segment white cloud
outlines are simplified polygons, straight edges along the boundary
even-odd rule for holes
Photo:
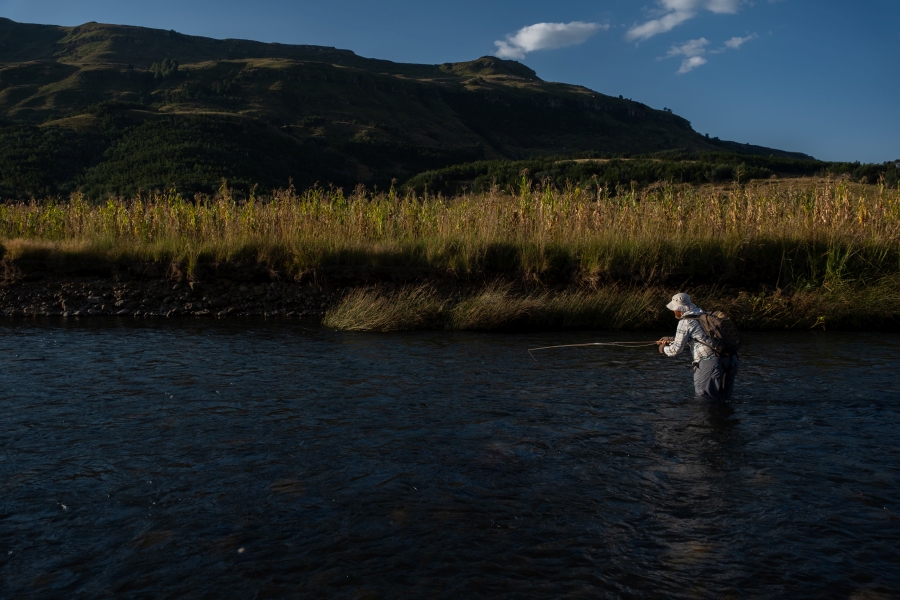
[[[626,37],[631,40],[645,40],[658,34],[667,32],[688,19],[693,18],[694,14],[685,12],[673,12],[658,19],[652,20],[633,28],[627,32]]]
[[[708,63],[707,55],[721,54],[729,49],[738,49],[748,41],[757,38],[757,34],[753,33],[745,37],[734,37],[725,42],[722,47],[712,50],[707,48],[710,43],[705,37],[673,45],[668,51],[665,57],[660,58],[684,57],[678,72],[680,74],[684,74]]]
[[[677,73],[682,74],[687,73],[694,69],[707,63],[709,61],[702,56],[707,53],[707,47],[710,42],[705,38],[700,38],[677,45],[673,45],[667,53],[666,58],[681,56],[687,57],[682,62],[681,66]]]
[[[644,23],[633,27],[627,32],[626,36],[629,40],[638,41],[646,40],[656,35],[670,31],[679,25],[697,16],[699,12],[706,10],[718,14],[735,14],[738,10],[743,0],[658,0],[659,8],[656,12],[659,16]]]
[[[752,40],[757,38],[759,36],[755,33],[754,33],[745,37],[734,37],[725,42],[725,46],[732,49],[738,49],[745,43]]]
[[[679,74],[684,74],[689,72],[694,69],[707,63],[708,61],[707,59],[701,56],[694,56],[684,60],[681,65],[678,71]]]
[[[705,38],[700,38],[695,40],[691,40],[681,45],[673,45],[667,53],[667,57],[683,56],[692,57],[698,56],[704,54],[709,41]]]
[[[576,21],[569,23],[540,23],[524,27],[515,34],[504,40],[494,41],[497,48],[496,56],[501,58],[522,59],[526,53],[538,50],[552,49],[581,44],[599,31],[609,29],[609,25]]]

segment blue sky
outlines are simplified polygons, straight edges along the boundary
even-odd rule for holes
[[[73,25],[94,21],[173,29],[189,34],[335,46],[366,56],[405,62],[437,63],[468,60],[487,54],[509,55],[534,68],[543,79],[578,84],[611,95],[623,95],[656,108],[668,107],[691,122],[697,131],[726,139],[804,152],[822,159],[877,162],[900,158],[900,1],[878,0],[857,3],[835,0],[559,0],[555,2],[460,0],[444,3],[403,0],[384,0],[378,3],[349,0],[256,0],[252,2],[233,0],[0,0],[0,16],[23,22]]]

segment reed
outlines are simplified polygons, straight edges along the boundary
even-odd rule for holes
[[[584,287],[612,281],[651,283],[688,280],[705,283],[821,285],[841,281],[871,279],[900,272],[900,190],[835,181],[795,182],[760,182],[726,188],[661,185],[638,191],[568,188],[523,184],[516,194],[498,190],[455,197],[398,195],[394,190],[376,194],[359,187],[348,195],[339,189],[281,190],[270,198],[239,201],[224,187],[217,196],[186,199],[175,193],[160,193],[129,198],[112,198],[97,206],[77,195],[65,202],[51,201],[0,205],[0,240],[9,259],[54,255],[112,262],[134,260],[181,263],[190,272],[200,263],[256,262],[289,277],[320,269],[436,269],[457,277],[493,280],[498,274],[536,283],[561,282]]]
[[[430,285],[406,287],[389,292],[376,288],[357,289],[347,294],[341,303],[327,313],[324,324],[338,329],[382,332],[422,329],[480,330],[515,329],[557,329],[658,330],[672,327],[673,314],[664,308],[671,291],[662,289],[644,289],[614,285],[592,290],[522,292],[507,283],[478,288],[460,298],[440,297]],[[723,310],[731,315],[743,330],[798,329],[896,329],[900,313],[900,277],[891,277],[868,285],[802,290],[791,294],[742,292],[736,295],[724,294],[720,290],[707,288],[692,291],[697,304],[710,310]]]
[[[348,194],[339,189],[282,190],[267,198],[236,199],[224,185],[216,196],[187,199],[173,192],[114,199],[95,206],[77,194],[70,199],[0,205],[0,240],[6,272],[34,269],[49,271],[69,264],[112,265],[148,261],[193,278],[201,265],[257,265],[285,280],[338,273],[351,287],[367,280],[426,281],[452,280],[468,291],[459,298],[440,293],[432,285],[352,290],[325,320],[338,328],[382,331],[423,328],[484,329],[517,327],[652,328],[668,322],[659,308],[675,287],[691,287],[753,328],[896,324],[900,275],[900,190],[831,180],[765,181],[727,187],[658,185],[636,190],[531,185],[524,177],[518,191],[493,190],[453,197],[400,195],[393,189],[375,194],[361,187]]]
[[[483,287],[477,287],[460,297],[441,296],[431,284],[413,285],[390,291],[379,287],[361,288],[349,291],[340,302],[326,313],[324,325],[346,330],[383,332],[422,329],[484,330],[526,328],[590,328],[611,330],[645,328],[659,322],[658,292],[615,286],[595,290],[519,292],[509,283],[494,282]]]
[[[494,284],[469,295],[450,308],[447,326],[452,329],[497,329],[523,327],[536,328],[556,328],[603,329],[610,330],[643,328],[656,322],[659,316],[659,306],[654,302],[658,294],[650,290],[613,285],[591,290],[570,290],[554,292],[543,290],[522,293],[516,292],[510,284]]]
[[[801,329],[820,328],[830,330],[896,330],[900,324],[900,277],[895,275],[868,282],[841,283],[834,285],[796,290],[790,293],[743,293],[735,295],[727,295],[715,290],[699,293],[700,305],[721,309],[731,314],[742,328],[750,330]]]
[[[323,322],[326,326],[351,331],[363,331],[386,332],[436,328],[443,320],[444,301],[439,300],[431,285],[404,288],[398,291],[384,291],[380,289],[353,289],[332,309],[326,315]]]

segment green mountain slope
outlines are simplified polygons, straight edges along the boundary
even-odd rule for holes
[[[360,57],[348,50],[195,37],[171,31],[91,23],[76,27],[29,25],[0,19],[0,184],[4,196],[58,194],[80,189],[93,196],[174,186],[186,192],[211,191],[223,177],[239,188],[295,185],[372,183],[384,186],[395,178],[404,180],[420,172],[483,159],[520,159],[587,152],[644,153],[676,149],[693,152],[718,151],[809,158],[802,155],[708,139],[694,132],[685,118],[576,86],[542,81],[531,69],[517,62],[488,57],[469,62],[438,65],[403,64]]]

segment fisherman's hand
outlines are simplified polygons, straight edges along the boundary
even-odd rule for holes
[[[670,337],[664,337],[657,341],[658,349],[660,354],[665,354],[665,347],[674,342],[674,338]]]

